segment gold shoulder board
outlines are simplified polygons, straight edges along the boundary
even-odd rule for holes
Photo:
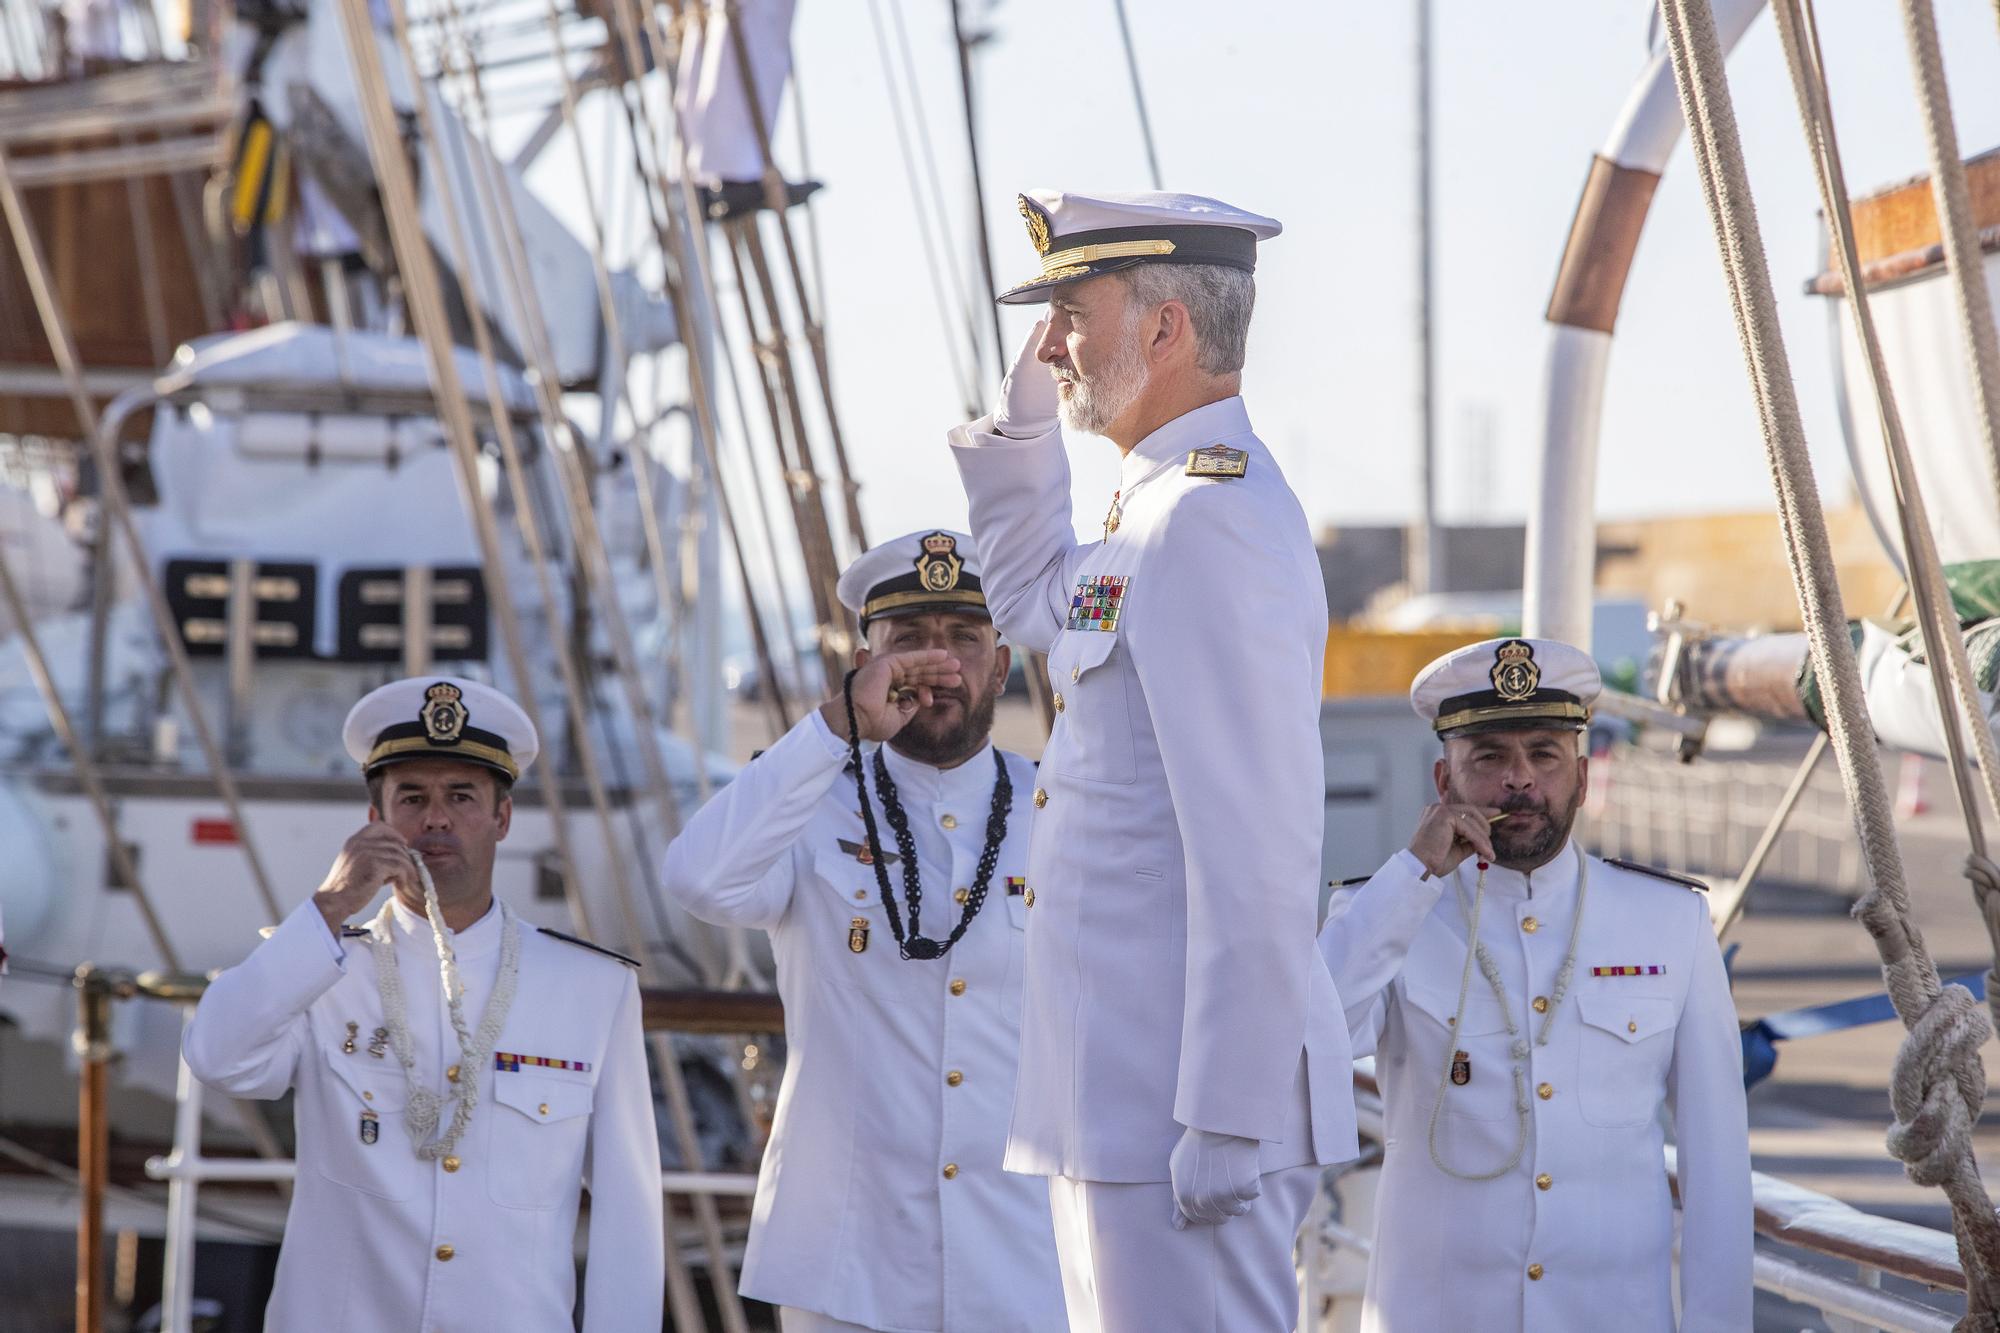
[[[1185,475],[1193,477],[1222,478],[1241,478],[1246,475],[1249,458],[1247,451],[1216,445],[1188,453]]]

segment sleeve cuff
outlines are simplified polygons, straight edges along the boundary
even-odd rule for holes
[[[1400,866],[1406,873],[1419,880],[1431,879],[1429,870],[1410,849],[1406,847],[1399,850],[1391,859],[1390,864]]]
[[[851,759],[851,749],[846,738],[836,735],[826,722],[820,708],[816,706],[811,711],[806,724],[820,740],[829,758],[836,760],[843,765]]]

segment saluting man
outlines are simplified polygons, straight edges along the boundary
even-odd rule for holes
[[[1357,1054],[1375,1053],[1388,1135],[1362,1328],[1411,1333],[1458,1328],[1503,1333],[1606,1327],[1666,1332],[1676,1328],[1672,1287],[1674,1210],[1663,1163],[1662,1110],[1673,1115],[1682,1216],[1680,1329],[1736,1333],[1752,1324],[1752,1205],[1744,1091],[1737,1020],[1703,892],[1697,883],[1585,854],[1570,838],[1589,775],[1578,745],[1601,681],[1590,656],[1558,641],[1510,639],[1473,644],[1435,661],[1415,679],[1411,702],[1444,742],[1434,775],[1439,801],[1426,809],[1410,842],[1368,880],[1337,894],[1319,942],[1345,1006]]]
[[[762,928],[770,932],[787,1019],[788,1059],[760,1178],[741,1281],[743,1294],[781,1306],[784,1333],[906,1329],[940,1333],[1041,1333],[1061,1326],[1064,1310],[1043,1183],[1002,1171],[1020,1018],[1033,764],[991,746],[988,734],[1011,661],[991,622],[969,537],[933,530],[878,545],[846,570],[837,590],[867,639],[845,690],[796,725],[693,817],[667,852],[665,886],[696,917]]]
[[[1022,347],[994,414],[952,432],[996,622],[1011,642],[1048,653],[1056,717],[1037,781],[1021,1060],[1007,1168],[1048,1177],[1072,1330],[1249,1332],[1293,1328],[1299,1303],[1291,1249],[1323,1164],[1355,1155],[1351,1067],[1336,996],[1313,950],[1325,783],[1318,725],[1327,610],[1307,520],[1239,397],[1258,241],[1277,235],[1278,223],[1207,198],[1162,193],[1098,197],[1039,190],[1019,200],[1042,271],[1000,297],[1006,303],[1048,300],[1048,315]],[[1101,534],[1076,542],[1060,418],[1070,429],[1106,437],[1124,458]]]
[[[183,1043],[188,1066],[206,1085],[239,1097],[273,1099],[294,1091],[298,1174],[265,1327],[273,1333],[566,1333],[576,1327],[573,1243],[582,1184],[591,1190],[583,1333],[648,1333],[661,1327],[664,1277],[662,1177],[632,960],[524,922],[491,892],[496,847],[510,829],[512,784],[536,757],[539,743],[525,714],[500,691],[460,678],[425,678],[393,682],[366,695],[347,716],[343,739],[369,784],[368,822],[347,841],[322,885],[237,966],[217,975],[198,1006]],[[364,926],[348,926],[387,884],[392,896]]]

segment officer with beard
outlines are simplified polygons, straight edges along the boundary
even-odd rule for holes
[[[839,594],[867,638],[842,689],[754,761],[690,821],[666,854],[665,886],[697,918],[769,931],[786,1013],[788,1058],[760,1178],[739,1290],[780,1307],[784,1333],[872,1330],[1034,1333],[1063,1325],[1063,1299],[1044,1182],[1001,1170],[1014,1087],[1021,1004],[1033,763],[992,747],[988,731],[1011,664],[988,613],[969,536],[935,530],[902,537],[866,552],[839,580]]]
[[[1433,774],[1439,801],[1425,809],[1411,842],[1373,876],[1335,895],[1319,944],[1345,1007],[1356,1056],[1373,1053],[1386,1110],[1386,1150],[1362,1327],[1380,1333],[1466,1328],[1492,1333],[1607,1327],[1636,1330],[1742,1330],[1752,1326],[1752,1208],[1742,1067],[1735,1011],[1700,884],[1584,853],[1570,838],[1589,774],[1578,744],[1601,683],[1590,656],[1558,641],[1511,639],[1474,643],[1430,664],[1412,684],[1412,703],[1444,743]],[[1682,1215],[1679,1324],[1674,1298],[1674,1207],[1663,1165],[1662,1111],[1672,1114]]]

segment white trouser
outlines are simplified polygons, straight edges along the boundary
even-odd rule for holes
[[[780,1333],[877,1333],[866,1326],[842,1321],[823,1314],[789,1307],[780,1307]]]
[[[1174,1198],[1170,1182],[1112,1183],[1050,1178],[1051,1204],[1071,1333],[1292,1333],[1299,1314],[1299,1291],[1293,1255],[1295,1241],[1321,1175],[1320,1166],[1282,1168],[1262,1175],[1262,1192],[1248,1213],[1220,1225],[1173,1230]]]

